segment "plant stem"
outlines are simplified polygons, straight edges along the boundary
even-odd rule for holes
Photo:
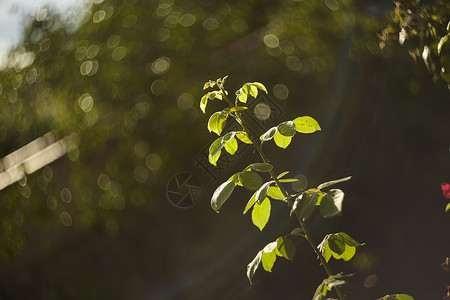
[[[301,227],[305,234],[304,236],[319,259],[327,274],[329,278],[334,274],[325,259],[319,251],[316,243],[312,237],[310,232],[302,218],[300,216],[298,210],[293,210]],[[236,118],[237,122],[241,125],[243,130],[251,141],[254,147],[258,152],[260,156],[264,163],[269,163],[269,161],[262,149],[262,143],[258,144],[250,133],[243,120],[239,111],[236,111]],[[272,169],[269,173],[272,179],[273,179],[277,186],[286,198],[288,204],[291,208],[294,204],[294,201],[289,197],[289,193],[284,189],[274,172]],[[231,108],[235,106],[228,98],[224,89],[222,85],[218,85],[222,92],[224,98]],[[335,289],[338,295],[340,300],[344,300],[345,298],[340,286],[335,286]]]

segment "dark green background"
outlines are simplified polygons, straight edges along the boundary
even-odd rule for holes
[[[275,202],[268,225],[261,234],[242,211],[252,192],[237,190],[217,215],[209,205],[210,197],[217,186],[250,162],[260,161],[250,148],[242,154],[244,160],[231,164],[214,179],[197,167],[194,159],[217,137],[205,129],[209,115],[224,104],[216,100],[207,106],[207,115],[203,115],[198,107],[204,81],[230,75],[226,85],[231,95],[246,82],[258,81],[265,84],[282,115],[263,124],[266,128],[302,115],[312,116],[321,124],[322,131],[309,135],[298,135],[284,152],[271,143],[263,146],[278,173],[288,169],[293,174],[305,174],[311,188],[323,182],[352,175],[352,180],[340,185],[346,194],[342,217],[325,221],[316,213],[308,222],[318,242],[327,233],[344,231],[365,244],[349,263],[331,261],[332,270],[355,274],[344,289],[349,299],[374,299],[387,294],[406,293],[417,299],[440,299],[445,293],[449,278],[439,267],[450,251],[448,235],[449,216],[444,213],[446,202],[440,190],[441,182],[450,181],[450,102],[446,84],[433,82],[423,63],[410,60],[407,49],[394,44],[380,51],[377,35],[390,21],[391,1],[224,1],[202,0],[194,1],[112,0],[92,5],[83,22],[76,28],[50,12],[42,21],[30,20],[26,28],[23,41],[12,53],[34,52],[34,63],[25,67],[14,65],[0,72],[2,91],[0,95],[0,153],[2,157],[50,131],[60,138],[76,132],[77,146],[47,168],[28,175],[25,185],[16,183],[0,191],[0,251],[0,299],[310,299],[325,275],[309,246],[302,239],[295,240],[297,251],[293,262],[277,261],[271,274],[258,270],[251,287],[246,277],[246,266],[263,246],[297,226],[284,205]],[[166,185],[171,177],[182,171],[193,172],[203,185],[201,202],[189,209],[177,209],[166,198]],[[170,58],[170,67],[164,75],[152,72],[151,63],[162,57]],[[87,114],[80,109],[79,97],[88,92],[94,100],[94,107]],[[163,163],[158,170],[149,170],[145,160],[149,153],[158,153]],[[80,66],[87,60],[98,62],[98,71],[90,75],[81,75]],[[264,43],[264,35],[275,34],[284,47],[268,48]],[[97,183],[100,174],[107,174],[115,189],[102,190]],[[286,100],[278,100],[273,87],[284,84],[290,92]],[[184,14],[192,14],[197,20],[190,26],[180,25],[178,21]],[[190,93],[193,105],[179,106],[177,101],[182,93]],[[99,52],[93,58],[82,57],[89,45],[97,45]],[[64,226],[59,219],[64,211],[72,216],[72,226]],[[209,17],[219,22],[216,30],[206,30],[204,23]],[[126,55],[118,61],[113,59],[116,47],[126,47]],[[374,287],[364,287],[364,280],[373,273],[378,277]],[[73,195],[70,203],[62,202],[60,194],[67,187]],[[107,15],[100,23],[93,22],[93,15],[101,9]],[[108,46],[108,39],[115,35],[121,36],[118,45]],[[164,80],[165,89],[158,91],[150,87]],[[299,69],[286,63],[287,57],[302,65]],[[50,167],[53,175],[49,183],[44,178]],[[136,181],[136,169],[144,180]],[[125,206],[115,205],[118,196]]]

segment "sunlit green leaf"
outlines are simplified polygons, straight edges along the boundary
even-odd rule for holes
[[[247,267],[247,276],[250,282],[251,285],[252,283],[252,279],[257,269],[261,262],[262,256],[262,251],[259,251],[258,253],[252,261],[252,262],[249,263]]]
[[[262,179],[258,173],[251,171],[245,171],[247,172],[242,172],[239,177],[241,184],[247,189],[256,191],[257,190],[261,187],[262,183]]]
[[[450,204],[449,202],[446,206],[445,211],[446,212],[450,211]]]
[[[258,90],[257,87],[251,84],[249,84],[249,91],[250,95],[254,97],[255,98],[257,98],[258,94]]]
[[[237,106],[230,108],[231,113],[232,112],[239,111],[247,110],[248,108],[249,107],[241,106]]]
[[[209,153],[211,156],[215,156],[223,147],[223,137],[219,137],[212,143],[209,149]]]
[[[222,100],[223,97],[222,92],[223,91],[213,91],[209,93],[208,93],[210,101],[211,100],[215,99]]]
[[[236,94],[238,101],[245,103],[247,102],[248,95],[249,94],[245,92],[244,93],[243,88],[242,88],[237,91],[236,90]]]
[[[227,75],[223,77],[222,80],[222,85],[224,85],[228,77],[228,75]]]
[[[224,144],[224,147],[227,152],[232,155],[234,155],[238,148],[238,144],[236,139],[234,138],[232,138]]]
[[[248,137],[246,133],[242,131],[237,131],[236,133],[236,137],[243,142],[247,144],[252,144],[252,142]]]
[[[276,240],[277,246],[276,250],[275,251],[278,256],[281,256],[289,260],[293,260],[295,256],[295,246],[293,242],[288,238],[285,238],[281,237]]]
[[[344,253],[345,249],[345,243],[339,237],[335,235],[331,235],[328,240],[328,245],[330,249],[333,253],[332,252],[334,258],[338,259],[342,257],[340,256]]]
[[[224,144],[228,142],[233,139],[236,133],[233,130],[232,132],[228,132],[228,133],[224,135],[222,139],[223,139],[222,143]]]
[[[347,245],[359,247],[357,246],[363,246],[364,244],[358,242],[348,235],[347,233],[343,232],[339,232],[338,234]]]
[[[253,224],[259,228],[262,231],[269,219],[271,210],[271,204],[269,199],[265,198],[261,203],[262,204],[255,203],[252,212],[252,220]]]
[[[256,202],[259,203],[265,199],[267,195],[268,191],[270,187],[270,184],[274,182],[273,181],[269,181],[269,182],[264,183],[258,190],[256,193]]]
[[[225,123],[228,117],[227,113],[223,111],[219,111],[212,114],[208,122],[208,123],[207,127],[210,132],[215,132],[219,137],[225,125]]]
[[[206,94],[201,98],[200,107],[203,113],[205,113],[205,108],[206,110],[207,103],[209,99],[209,94],[211,93],[208,93]]]
[[[282,183],[290,183],[299,181],[299,179],[295,178],[291,178],[287,179],[280,179],[279,182]]]
[[[241,172],[239,172],[234,174],[227,180],[230,181],[234,181],[236,185],[240,185],[241,186],[239,179],[239,175],[240,177]]]
[[[267,94],[268,93],[266,88],[262,83],[256,82],[251,83],[252,86],[254,86],[263,91]]]
[[[346,244],[344,253],[341,255],[344,260],[347,261],[348,261],[355,255],[356,251],[356,247],[347,245]]]
[[[243,212],[243,214],[247,214],[246,213],[256,202],[256,193],[258,192],[255,192],[249,200]]]
[[[277,146],[284,149],[291,143],[292,137],[290,136],[285,136],[281,134],[279,133],[281,132],[277,132],[274,137],[274,141]]]
[[[213,209],[218,213],[220,209],[229,197],[233,191],[235,187],[235,183],[232,181],[227,181],[223,183],[214,191],[211,201],[211,205]]]
[[[325,258],[326,262],[328,262],[332,256],[332,252],[328,245],[324,248],[324,249],[322,253],[323,257]]]
[[[262,256],[261,260],[264,270],[268,272],[271,272],[273,266],[276,260],[276,255],[274,251],[268,252],[267,252],[263,250],[262,252]]]
[[[252,163],[251,165],[250,163],[250,168],[254,171],[264,172],[268,172],[272,170],[273,168],[273,166],[271,164],[267,163]]]
[[[270,186],[268,191],[267,196],[269,196],[271,198],[278,200],[284,200],[285,198],[284,194],[281,191],[278,186]]]
[[[263,141],[268,141],[272,139],[275,135],[277,132],[277,127],[273,127],[271,128],[262,135],[261,135],[260,139]]]
[[[211,164],[215,166],[216,166],[217,162],[220,157],[221,153],[220,149],[218,152],[217,152],[213,155],[209,154],[208,159]]]
[[[308,133],[312,133],[321,129],[317,121],[311,117],[307,116],[302,116],[304,117],[299,117],[293,120],[295,127],[296,131],[307,134]]]
[[[295,135],[296,131],[296,128],[293,121],[286,121],[278,125],[278,132],[282,135],[287,137],[291,137]]]
[[[287,171],[280,173],[277,177],[277,179],[279,179],[283,177],[289,173],[289,171]]]
[[[320,214],[325,218],[330,218],[341,214],[344,195],[343,191],[339,189],[333,189],[326,193],[325,193],[320,203]]]
[[[318,190],[319,188],[319,190],[333,185],[339,183],[350,180],[353,177],[350,176],[340,179],[327,182],[320,184],[317,188]]]

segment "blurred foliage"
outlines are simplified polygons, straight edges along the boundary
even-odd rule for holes
[[[429,72],[433,74],[433,81],[444,80],[450,88],[450,4],[447,0],[430,1],[408,0],[394,1],[395,9],[392,13],[392,23],[386,28],[385,28],[380,36],[380,44],[382,48],[391,40],[396,40],[407,48],[411,56],[415,61],[419,60],[423,60]]]
[[[350,58],[359,62],[363,53],[380,53],[374,39],[365,39],[379,29],[376,17],[357,11],[352,1],[301,2],[285,1],[270,4],[253,1],[240,2],[202,1],[118,1],[90,2],[77,29],[43,7],[34,13],[34,18],[26,28],[22,43],[10,53],[8,67],[1,72],[1,152],[3,156],[51,130],[59,137],[73,135],[76,141],[69,146],[67,159],[30,176],[23,185],[15,184],[3,191],[1,250],[7,257],[21,248],[26,239],[23,227],[37,223],[42,229],[43,245],[59,235],[45,235],[45,228],[70,217],[69,225],[84,228],[102,221],[110,234],[118,232],[117,216],[128,206],[139,206],[156,200],[154,190],[163,187],[167,176],[179,168],[187,153],[194,153],[197,143],[184,143],[179,140],[197,131],[199,115],[197,103],[199,78],[206,78],[217,71],[236,74],[234,78],[241,80],[251,74],[259,74],[260,79],[276,77],[281,72],[325,82],[336,65],[337,45],[344,39],[348,40]],[[69,200],[64,199],[63,193],[70,194]]]

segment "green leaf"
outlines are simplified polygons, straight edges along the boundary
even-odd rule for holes
[[[267,94],[268,93],[266,88],[262,83],[256,82],[251,83],[252,86],[254,86],[263,91]]]
[[[210,85],[210,81],[209,81],[205,83],[203,87],[203,90],[207,89]]]
[[[300,200],[299,207],[298,206],[299,212],[299,216],[304,220],[305,220],[310,217],[314,210],[316,201],[317,201],[317,193],[303,193],[298,199]]]
[[[271,206],[270,199],[266,198],[260,203],[262,204],[255,203],[253,208],[252,215],[252,220],[253,224],[259,228],[262,231],[268,221],[270,216]]]
[[[273,266],[276,260],[276,256],[275,252],[271,251],[272,252],[266,252],[264,249],[262,252],[262,258],[261,260],[264,270],[268,272],[271,272]]]
[[[241,106],[237,106],[230,108],[230,112],[241,111],[249,109],[247,108],[249,107]]]
[[[227,141],[224,145],[225,150],[229,153],[229,154],[234,155],[238,148],[238,144],[236,139],[234,138],[230,139],[232,140]]]
[[[290,239],[281,237],[276,240],[277,246],[276,250],[275,251],[277,255],[285,258],[289,260],[293,260],[295,256],[295,246],[293,242]]]
[[[252,144],[252,142],[248,137],[246,133],[242,131],[237,131],[236,133],[236,137],[243,142],[247,144]]]
[[[289,171],[287,171],[280,173],[277,177],[277,179],[279,179],[283,177],[289,173]]]
[[[228,77],[228,75],[227,75],[223,77],[222,80],[222,85],[224,85]]]
[[[209,97],[209,94],[211,93],[208,93],[206,94],[201,98],[200,107],[203,113],[205,113],[205,111]]]
[[[230,132],[229,132],[223,136],[223,140],[222,143],[224,144],[233,139],[236,133],[237,132],[232,131]]]
[[[322,252],[323,257],[325,258],[326,262],[330,262],[329,261],[332,255],[332,252],[330,248],[328,247],[330,246],[326,246]]]
[[[282,135],[287,137],[291,137],[295,135],[296,131],[296,128],[293,121],[286,121],[278,125],[278,132]]]
[[[216,153],[220,152],[223,147],[223,137],[219,137],[212,143],[209,149],[209,152],[210,156],[215,156],[216,154]]]
[[[284,194],[281,191],[278,186],[270,186],[268,191],[267,196],[268,196],[274,199],[279,200],[284,200],[285,198]]]
[[[240,184],[239,177],[241,173],[242,172],[240,172],[233,174],[228,180],[228,181],[232,181],[235,182],[236,186],[237,185],[243,186]]]
[[[346,233],[342,232],[339,232],[338,234],[341,238],[347,245],[352,246],[359,247],[357,246],[362,246],[365,245],[358,242],[351,237]]]
[[[214,191],[211,201],[211,205],[214,210],[218,213],[223,204],[224,204],[229,197],[233,191],[235,187],[235,183],[232,181],[227,181],[223,183]]]
[[[295,128],[297,132],[308,134],[308,133],[312,133],[321,129],[317,121],[311,117],[307,116],[302,116],[304,117],[299,117],[293,120],[294,124],[295,124]]]
[[[270,172],[273,168],[273,166],[271,164],[267,163],[253,163],[249,166],[253,171],[266,172]]]
[[[328,240],[328,245],[330,249],[333,253],[332,252],[334,258],[338,259],[342,257],[340,256],[345,252],[345,248],[346,246],[344,242],[339,237],[335,235],[331,235]]]
[[[449,202],[446,206],[445,210],[446,214],[449,210],[450,212],[450,204]]]
[[[272,139],[275,135],[277,132],[277,127],[273,127],[271,128],[262,135],[261,135],[260,139],[264,142],[264,141],[268,141]]]
[[[346,244],[344,253],[342,254],[342,258],[346,261],[348,261],[355,255],[356,251],[356,247],[347,245]]]
[[[270,188],[270,184],[274,182],[272,181],[271,181],[264,183],[256,192],[256,201],[257,203],[261,203],[266,197],[269,189]]]
[[[247,214],[246,213],[256,202],[256,193],[258,192],[255,192],[249,200],[243,212],[243,214]]]
[[[210,100],[217,99],[222,100],[223,96],[222,98],[222,92],[220,91],[213,91],[209,93],[209,98]]]
[[[353,177],[350,176],[340,179],[327,182],[320,184],[317,188],[318,190],[319,188],[319,190],[333,185],[339,183],[350,180]]]
[[[343,191],[338,189],[333,189],[326,193],[325,193],[320,203],[320,214],[325,218],[330,218],[341,214],[344,195]]]
[[[279,133],[281,132],[277,132],[274,137],[275,144],[279,147],[285,149],[291,143],[292,137],[290,136],[285,136],[281,134]]]
[[[252,262],[249,263],[247,267],[247,276],[250,282],[251,285],[252,283],[252,279],[258,267],[261,262],[262,256],[262,251],[259,251],[258,253],[252,261]]]
[[[257,87],[252,84],[248,84],[249,88],[249,92],[251,96],[252,96],[256,99],[258,95],[258,91]]]
[[[289,179],[280,179],[279,182],[282,183],[287,183],[296,182],[300,180],[296,178],[291,178]]]
[[[236,94],[238,101],[245,103],[247,102],[248,94],[249,93],[247,84],[244,84],[242,88],[240,88],[237,92],[236,90]]]
[[[217,162],[220,157],[221,153],[220,149],[218,152],[217,152],[213,155],[209,154],[208,159],[211,164],[215,166],[216,166]]]
[[[240,183],[246,188],[250,190],[256,191],[257,190],[261,187],[262,183],[262,179],[258,173],[251,171],[245,171],[247,172],[242,172],[239,177]]]
[[[210,133],[211,132],[215,132],[219,137],[225,125],[225,123],[228,117],[228,113],[224,111],[220,111],[211,115],[210,119],[209,119],[207,127]]]

